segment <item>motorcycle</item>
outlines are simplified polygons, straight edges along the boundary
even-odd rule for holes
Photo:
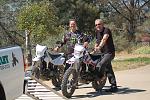
[[[32,71],[32,75],[38,79],[39,79],[41,75],[45,76],[52,79],[52,84],[56,87],[60,87],[62,79],[62,77],[64,73],[64,64],[65,60],[64,55],[63,53],[53,54],[48,51],[48,47],[37,44],[36,47],[36,55],[33,59],[32,62],[33,60]]]
[[[101,70],[97,70],[98,66],[97,64],[101,59],[103,56],[103,54],[97,55],[91,54],[86,50],[88,49],[84,48],[82,44],[78,43],[77,43],[74,48],[74,50],[73,57],[66,61],[66,63],[70,64],[70,66],[66,71],[64,74],[62,81],[61,87],[62,93],[65,97],[70,98],[73,94],[75,90],[78,83],[78,82],[82,83],[87,84],[91,82],[92,82],[92,87],[97,91],[101,91],[105,84],[107,79],[106,72]]]

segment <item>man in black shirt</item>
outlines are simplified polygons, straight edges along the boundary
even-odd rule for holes
[[[104,56],[98,64],[97,67],[98,69],[104,71],[102,70],[106,69],[107,76],[109,80],[109,82],[111,85],[110,89],[108,90],[111,92],[117,92],[118,88],[117,87],[116,80],[112,67],[111,61],[114,59],[115,55],[115,49],[112,36],[111,32],[109,28],[104,27],[104,24],[102,20],[101,19],[97,19],[95,20],[96,36],[96,41],[94,49],[94,51],[104,53]]]

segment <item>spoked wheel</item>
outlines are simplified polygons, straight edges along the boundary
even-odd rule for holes
[[[33,63],[32,74],[33,76],[38,79],[40,78],[40,66],[41,64],[37,62],[35,62]]]
[[[98,80],[96,80],[92,82],[92,87],[97,91],[101,91],[104,86],[106,82],[107,78],[106,74],[103,74],[105,75]]]
[[[56,73],[52,78],[52,84],[56,87],[60,87],[61,85],[62,80],[64,72],[64,67],[62,66],[54,66],[58,68],[55,69],[57,69]]]
[[[71,65],[66,71],[63,78],[61,87],[62,93],[65,97],[70,98],[71,98],[71,97],[74,92],[76,88],[78,76],[76,70],[77,69],[74,69]]]

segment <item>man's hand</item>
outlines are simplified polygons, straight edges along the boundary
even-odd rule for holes
[[[90,51],[90,54],[94,54],[95,52],[96,51],[92,51],[91,53]]]
[[[88,48],[88,42],[84,42],[83,46],[86,48]]]
[[[57,52],[59,48],[60,47],[57,47],[53,49],[55,50],[53,51]]]
[[[94,48],[94,51],[100,51],[100,47],[98,46]]]

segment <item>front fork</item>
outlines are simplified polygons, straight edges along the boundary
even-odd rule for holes
[[[75,86],[78,86],[78,82],[80,75],[81,70],[81,66],[80,62],[76,62],[71,65],[73,69],[77,70],[76,71],[76,73],[77,77],[76,75],[76,80],[77,80],[75,84],[77,85]],[[73,64],[74,64],[74,65],[73,66]]]
[[[77,74],[80,70],[80,63],[78,62],[73,63],[71,64],[72,68],[76,70]]]

